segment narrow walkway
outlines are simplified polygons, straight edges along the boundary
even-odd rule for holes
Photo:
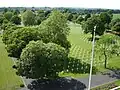
[[[91,88],[94,87],[107,83],[111,82],[116,80],[115,76],[114,78],[110,77],[107,75],[93,75],[92,77],[91,84]],[[88,82],[89,78],[88,77],[86,78],[82,78],[78,79],[77,77],[77,80],[83,83],[88,87]]]

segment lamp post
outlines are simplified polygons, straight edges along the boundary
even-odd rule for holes
[[[92,70],[93,65],[94,53],[95,40],[95,34],[96,26],[94,26],[94,31],[92,44],[92,53],[91,57],[90,70],[89,81],[88,90],[90,90],[91,86],[91,82]]]

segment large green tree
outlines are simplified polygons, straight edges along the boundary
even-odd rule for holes
[[[12,15],[11,22],[17,25],[21,24],[21,18],[19,16],[15,15],[13,17]]]
[[[68,40],[67,39],[68,34],[69,36],[69,32],[70,28],[68,27],[66,15],[61,13],[58,11],[54,11],[50,14],[49,18],[48,18],[40,24],[40,28],[39,28],[42,34],[43,36],[44,34],[43,39],[43,41],[46,42],[52,42],[62,46],[62,47],[66,47],[64,48],[69,49],[70,48],[70,44]]]
[[[100,17],[103,23],[105,24],[109,24],[110,23],[112,19],[110,15],[106,12],[102,12],[101,14],[100,12]]]
[[[93,38],[94,30],[94,26],[96,26],[96,32],[95,30],[96,35],[100,35],[104,34],[105,28],[104,23],[103,23],[98,15],[93,15],[92,17],[88,18],[86,22],[82,23],[82,27],[84,31],[84,33],[91,33],[92,35],[92,40]]]
[[[25,11],[22,15],[22,21],[25,26],[30,26],[35,25],[35,15],[32,11],[29,10]]]
[[[46,44],[41,41],[32,41],[25,47],[27,48],[24,48],[20,57],[20,61],[19,59],[17,69],[18,70],[17,74],[23,76],[28,77],[26,78],[41,79],[52,79],[58,77],[59,72],[61,72],[64,68],[63,69],[64,65],[64,60],[66,60],[68,55],[65,49],[62,47],[56,44],[52,43],[48,43]]]
[[[13,13],[9,11],[5,13],[4,16],[8,21],[10,21],[13,15]]]
[[[96,51],[98,54],[99,52],[101,57],[104,56],[104,61],[105,59],[104,66],[106,69],[107,67],[107,63],[109,58],[109,56],[110,58],[113,53],[115,54],[118,54],[118,52],[116,52],[116,48],[119,49],[120,45],[119,47],[118,41],[120,43],[119,37],[116,36],[111,34],[108,34],[101,36],[101,38],[97,41],[96,46]]]
[[[19,58],[23,48],[25,48],[25,46],[30,42],[28,41],[34,40],[35,40],[35,41],[40,39],[40,37],[39,33],[36,28],[31,28],[33,27],[29,28],[31,27],[20,27],[22,28],[17,28],[15,31],[14,28],[11,28],[11,30],[6,30],[3,35],[3,42],[7,45],[7,49],[6,47],[8,53],[10,54],[8,55],[14,57]],[[8,36],[10,37],[7,37]]]

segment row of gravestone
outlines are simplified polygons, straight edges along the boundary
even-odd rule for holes
[[[71,58],[71,60],[69,60],[67,67],[67,72],[76,73],[89,73],[90,68],[90,64],[84,63],[86,62],[82,62],[80,61],[82,60],[78,59]],[[97,69],[93,66],[93,72],[96,72]]]
[[[80,59],[84,62],[90,63],[90,55],[89,51],[81,48],[74,45],[72,46],[75,48],[72,48],[72,52],[70,53],[72,57],[74,57]],[[97,57],[95,57],[94,62],[95,67],[97,64],[99,66],[104,65],[104,60],[102,58],[102,62],[100,59],[99,61]]]

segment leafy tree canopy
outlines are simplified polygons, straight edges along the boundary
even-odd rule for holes
[[[25,26],[28,26],[35,25],[35,15],[32,11],[29,10],[25,11],[22,15],[22,21]]]
[[[17,25],[21,24],[21,18],[16,15],[14,15],[13,17],[12,15],[11,22]]]
[[[119,46],[120,41],[119,37],[115,35],[109,34],[105,34],[107,35],[102,35],[101,38],[97,41],[96,46],[96,51],[101,54],[99,55],[102,56],[103,55],[105,60],[105,64],[104,62],[105,68],[107,67],[107,62],[109,58],[109,56],[110,58],[113,53],[113,51],[115,51],[114,54],[118,54],[116,50],[116,48],[119,49],[120,45]],[[118,51],[119,51],[119,50],[118,49]]]
[[[96,26],[96,32],[95,30],[96,35],[100,35],[104,34],[105,28],[104,23],[103,23],[98,15],[93,15],[93,16],[87,19],[87,21],[82,24],[83,26],[82,27],[84,31],[84,33],[91,33],[92,35],[92,39],[93,37],[94,26]]]
[[[102,12],[101,14],[100,12],[100,17],[103,23],[106,24],[106,23],[109,24],[110,23],[112,19],[110,15],[106,12]]]
[[[21,53],[23,48],[25,48],[25,47],[29,42],[29,41],[33,40],[37,41],[35,40],[39,40],[40,37],[38,32],[36,28],[31,28],[33,27],[29,28],[31,27],[19,27],[21,28],[17,28],[15,31],[12,27],[11,29],[6,31],[5,33],[4,31],[3,40],[7,46],[7,50],[9,54],[9,56],[10,56],[14,57],[19,58],[19,57]],[[8,36],[10,37],[7,37]]]
[[[59,75],[57,74],[62,71],[64,66],[64,61],[67,57],[67,53],[65,49],[62,47],[56,44],[52,43],[48,43],[46,44],[41,41],[32,41],[25,47],[27,48],[24,48],[20,57],[20,59],[18,63],[17,70],[18,70],[17,74],[19,75],[26,76],[28,78],[41,79],[39,78],[46,79],[50,78],[49,79],[55,78]]]
[[[42,32],[43,34],[41,35],[45,35],[43,37],[43,41],[46,42],[52,42],[60,45],[66,48],[67,49],[71,48],[70,47],[70,44],[68,40],[67,39],[67,35],[69,35],[69,30],[70,30],[67,24],[67,20],[66,16],[58,11],[54,11],[50,14],[49,18],[48,18],[40,24],[40,28],[39,28]]]
[[[10,21],[13,15],[13,13],[9,11],[5,13],[4,16],[8,21]]]

